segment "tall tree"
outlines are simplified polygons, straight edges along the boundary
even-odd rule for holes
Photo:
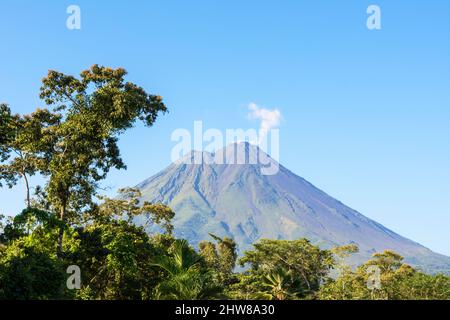
[[[45,189],[49,202],[58,212],[60,220],[64,222],[78,217],[78,213],[92,204],[92,198],[98,187],[98,183],[105,178],[111,168],[122,169],[126,168],[121,158],[119,148],[117,144],[119,136],[127,129],[133,126],[137,120],[142,120],[147,127],[153,125],[159,113],[168,111],[160,96],[148,94],[144,89],[133,83],[125,81],[126,71],[121,68],[115,69],[94,65],[89,69],[82,72],[78,78],[55,71],[49,71],[48,75],[43,80],[40,96],[53,111],[61,116],[61,121],[57,124],[48,128],[54,138],[51,150],[51,154],[46,165],[49,179]],[[58,251],[61,253],[64,230],[61,227],[58,243]]]

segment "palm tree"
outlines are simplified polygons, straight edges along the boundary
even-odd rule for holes
[[[168,300],[194,300],[205,299],[213,297],[217,297],[219,292],[221,291],[219,287],[212,284],[211,279],[211,275],[210,271],[202,272],[200,263],[202,258],[190,247],[187,241],[183,239],[175,241],[172,247],[172,254],[168,256],[159,256],[152,265],[160,268],[166,271],[168,275],[167,279],[159,284],[156,289],[155,299]]]
[[[287,300],[296,296],[291,292],[289,287],[292,282],[292,276],[291,272],[286,270],[282,268],[277,268],[270,271],[263,279],[263,286],[269,289],[270,292],[265,294],[268,298],[276,300]]]

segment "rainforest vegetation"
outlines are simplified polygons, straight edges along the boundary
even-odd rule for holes
[[[290,241],[263,239],[255,243],[252,250],[239,254],[234,240],[213,235],[194,248],[185,240],[174,237],[172,221],[176,213],[163,204],[141,203],[139,189],[122,189],[116,198],[100,196],[101,183],[112,169],[126,169],[118,145],[119,136],[139,121],[150,127],[167,109],[160,96],[150,94],[136,84],[125,81],[126,71],[94,65],[76,77],[51,70],[42,81],[40,96],[47,106],[26,115],[15,114],[7,104],[0,105],[0,188],[10,188],[22,181],[25,202],[23,211],[12,217],[0,216],[0,299],[100,299],[104,300],[197,299],[256,299],[279,300],[308,299],[344,300],[361,299],[450,299],[450,278],[443,275],[429,275],[404,263],[400,255],[391,251],[376,253],[371,260],[356,268],[346,266],[346,257],[359,251],[355,245],[323,249],[304,239]],[[150,234],[132,222],[138,216],[147,218],[146,226],[155,225],[160,232]],[[73,287],[71,269],[75,265],[80,271],[80,282]],[[36,175],[43,184],[31,188],[30,179]]]

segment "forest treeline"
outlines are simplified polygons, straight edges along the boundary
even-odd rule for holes
[[[278,300],[301,299],[450,299],[450,278],[443,275],[428,275],[402,262],[403,258],[395,252],[387,251],[375,254],[372,259],[354,270],[345,264],[346,258],[359,249],[351,245],[324,250],[304,239],[290,241],[262,239],[239,258],[236,242],[213,235],[194,248],[185,240],[174,237],[172,221],[176,213],[163,204],[141,203],[139,189],[122,189],[118,197],[111,199],[99,195],[100,185],[111,169],[126,169],[118,145],[118,137],[140,120],[150,127],[167,109],[160,96],[149,94],[142,88],[125,80],[126,71],[94,65],[76,77],[51,70],[42,81],[40,96],[47,106],[26,115],[14,114],[8,105],[0,104],[0,188],[14,187],[21,179],[25,197],[24,210],[13,217],[0,216],[0,299],[134,299],[259,299]],[[42,185],[32,188],[29,179],[38,175]],[[137,216],[146,218],[146,226],[137,226],[133,222]],[[70,271],[75,266],[80,272],[79,284]],[[146,232],[152,224],[161,232],[150,234]]]

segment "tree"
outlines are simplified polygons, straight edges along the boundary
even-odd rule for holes
[[[261,295],[266,297],[270,300],[285,300],[292,299],[296,298],[296,293],[292,292],[291,283],[295,282],[292,276],[292,272],[279,267],[273,270],[263,277],[263,282],[262,284],[264,288],[268,288],[270,290],[267,292],[262,292]]]
[[[217,244],[211,242],[203,241],[199,243],[200,255],[203,257],[207,267],[215,271],[218,283],[225,285],[229,285],[232,280],[233,271],[235,268],[237,257],[237,245],[235,241],[227,237],[223,238],[218,237],[213,234],[209,235],[215,240]]]
[[[294,297],[303,298],[312,297],[319,290],[321,282],[325,279],[334,264],[334,260],[330,251],[326,250],[322,250],[318,247],[311,244],[308,240],[304,239],[290,241],[286,240],[275,240],[263,239],[254,244],[254,250],[245,252],[239,263],[242,267],[248,264],[250,269],[244,277],[243,286],[237,284],[234,288],[238,296],[247,295],[249,294],[241,291],[250,290],[250,295],[259,295],[263,292],[276,297],[273,293],[273,288],[267,290],[268,281],[273,283],[278,281],[285,293],[290,292],[285,297]],[[283,273],[284,277],[280,277]]]
[[[399,299],[420,300],[450,300],[450,277],[446,276],[442,274],[432,275],[425,274],[417,271],[401,282],[398,289],[400,293]]]
[[[164,255],[165,248],[146,233],[144,227],[137,227],[133,222],[134,218],[143,215],[147,217],[149,223],[159,225],[166,232],[165,237],[170,238],[173,227],[171,221],[175,215],[171,209],[161,204],[154,205],[147,202],[141,204],[139,200],[141,196],[139,190],[129,188],[120,190],[118,197],[114,199],[100,197],[103,202],[85,213],[83,225],[77,229],[77,238],[80,242],[78,248],[72,255],[65,258],[72,264],[76,264],[83,270],[84,284],[77,297],[84,299],[96,299],[127,300],[148,299],[152,297],[155,286],[162,281],[162,271],[152,268],[152,262],[159,256]]]
[[[19,178],[23,179],[26,191],[26,198],[27,208],[31,207],[30,188],[29,178],[38,172],[45,173],[45,164],[48,157],[48,147],[51,140],[47,128],[58,123],[60,119],[59,115],[54,115],[47,110],[38,109],[30,115],[20,116],[11,114],[9,107],[5,105],[0,105],[0,129],[2,136],[0,143],[0,158],[1,162],[10,161],[6,164],[4,163],[0,164],[0,188],[2,179],[11,188],[16,184]]]
[[[34,208],[26,208],[19,214],[10,219],[4,224],[0,223],[2,233],[0,233],[0,243],[8,244],[17,239],[31,235],[37,229],[42,227],[46,230],[50,230],[61,226],[61,223],[52,213]]]
[[[163,269],[167,274],[167,278],[160,283],[156,289],[156,299],[183,300],[198,300],[219,297],[222,289],[214,284],[211,278],[211,273],[206,270],[202,269],[201,265],[202,257],[195,252],[189,245],[186,240],[175,240],[169,254],[157,257],[153,263],[153,266]]]
[[[216,246],[214,243],[207,241],[201,241],[198,246],[199,248],[199,252],[202,257],[206,267],[211,269],[218,270],[219,268],[219,259]]]
[[[87,211],[85,215],[85,220],[91,219],[95,221],[102,221],[107,222],[113,219],[123,219],[130,223],[132,223],[136,217],[145,217],[146,221],[143,228],[147,228],[151,225],[158,225],[164,230],[167,235],[171,236],[173,231],[172,219],[176,216],[170,207],[159,203],[155,204],[148,202],[141,203],[140,199],[142,195],[139,189],[129,188],[118,189],[118,197],[114,199],[102,196],[97,197],[104,202],[99,206],[93,205],[91,210]]]
[[[0,251],[4,251],[0,256],[0,300],[8,299],[9,300],[30,300],[53,299],[62,298],[64,274],[63,269],[59,261],[50,257],[47,253],[37,250],[35,246],[28,244],[24,241],[19,241]]]
[[[92,214],[97,219],[86,221],[76,228],[65,225],[64,255],[58,257],[55,250],[61,222],[54,214],[35,208],[28,208],[11,219],[0,218],[0,280],[6,283],[0,283],[0,290],[6,299],[31,297],[38,299],[42,298],[63,299],[69,298],[84,299],[132,300],[151,299],[154,294],[154,288],[164,280],[165,273],[151,265],[157,257],[167,255],[167,248],[148,236],[143,227],[137,227],[125,216],[132,212],[139,213],[142,208],[136,207],[133,199],[119,200],[105,198],[104,203],[97,205],[95,210],[103,214]],[[81,268],[82,282],[81,290],[75,291],[66,290],[65,283],[67,276],[61,277],[69,265],[75,265]],[[171,216],[166,216],[158,222],[163,225],[171,223]],[[13,292],[15,286],[20,286],[24,291],[16,290],[17,294]],[[156,213],[155,220],[162,217]],[[58,272],[52,279],[52,272]],[[45,285],[46,281],[50,284],[46,289]],[[16,280],[12,279],[16,272]]]
[[[11,112],[10,108],[5,104],[0,104],[0,162],[2,162],[7,159],[8,153],[8,144],[11,139],[11,130],[10,126],[9,126],[12,119]]]
[[[320,299],[333,300],[406,300],[429,299],[450,299],[450,278],[440,275],[427,275],[402,262],[404,257],[390,250],[374,254],[372,259],[363,264],[354,271],[348,269],[335,280],[330,279],[322,287],[319,294]],[[375,267],[379,272],[374,280],[380,283],[376,286],[368,286],[370,278],[375,274],[369,271]]]
[[[94,223],[84,228],[78,228],[75,237],[78,242],[77,249],[65,257],[66,264],[77,265],[82,271],[82,286],[80,291],[76,292],[76,298],[83,299],[122,300],[135,300],[150,299],[154,288],[161,280],[161,273],[151,267],[151,263],[156,256],[162,254],[151,242],[148,236],[143,229],[124,221],[111,220],[107,223]]]
[[[45,190],[48,201],[57,212],[62,222],[76,220],[83,209],[92,205],[92,198],[96,193],[99,181],[104,179],[111,168],[122,169],[126,167],[121,158],[117,143],[119,135],[132,126],[138,120],[142,120],[147,127],[153,125],[159,113],[167,110],[160,96],[150,95],[140,87],[130,82],[125,82],[126,71],[122,68],[114,69],[96,65],[82,72],[78,78],[55,71],[49,71],[48,75],[43,79],[40,96],[53,111],[53,115],[61,120],[45,129],[53,139],[46,137],[36,145],[43,145],[43,150],[36,150],[47,154],[44,172],[48,178]],[[58,242],[58,252],[61,253],[64,230],[61,227]]]
[[[0,239],[3,245],[0,244],[0,299],[27,299],[64,299],[69,297],[64,287],[65,275],[64,261],[57,258],[55,251],[58,232],[58,225],[52,222],[60,222],[54,220],[54,215],[41,211],[27,208],[12,220],[7,221],[0,235]],[[72,233],[68,231],[68,238],[65,249],[69,252],[75,248]]]

